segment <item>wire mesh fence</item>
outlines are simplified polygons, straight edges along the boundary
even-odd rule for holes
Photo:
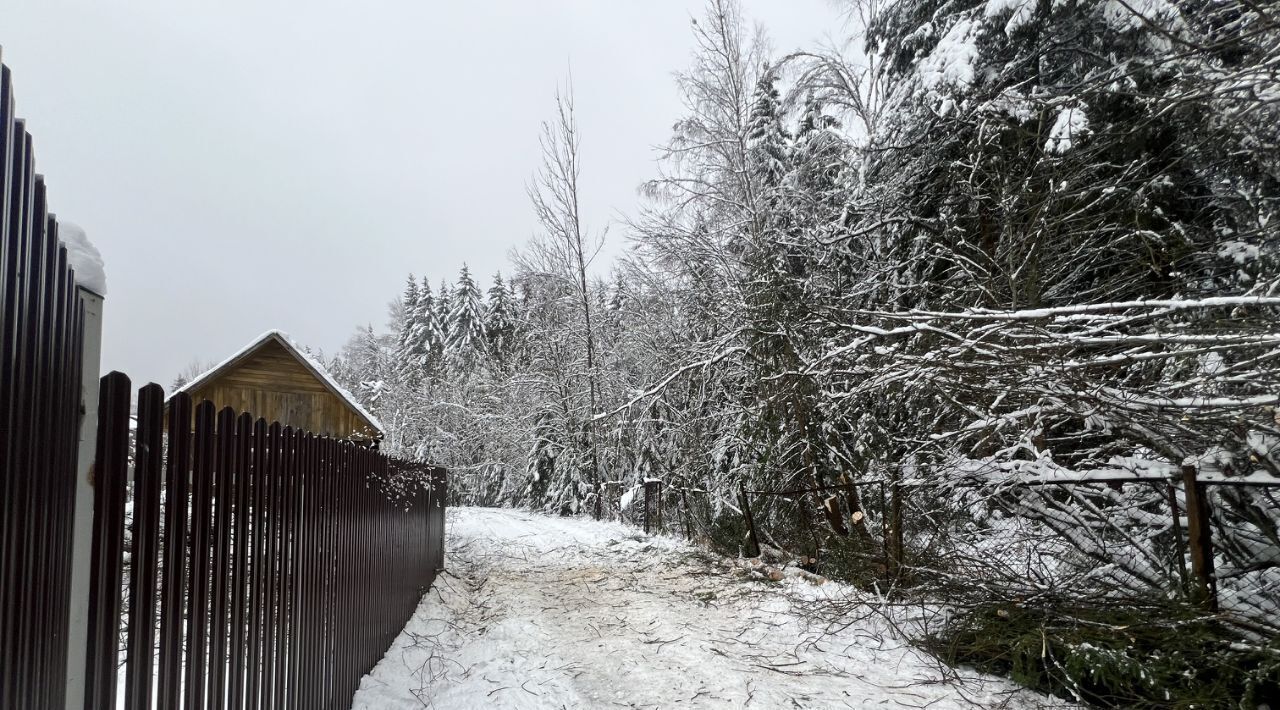
[[[1197,479],[1193,489],[1203,496],[1203,511],[1196,512],[1181,478],[1149,476],[1138,479],[997,482],[962,479],[946,482],[876,478],[818,488],[743,489],[735,501],[709,494],[707,488],[667,484],[654,480],[633,487],[622,518],[649,531],[720,541],[738,539],[744,554],[755,554],[748,518],[753,518],[758,543],[789,550],[843,577],[853,576],[904,590],[931,585],[955,589],[998,580],[1025,595],[1047,594],[1088,596],[1092,598],[1158,596],[1219,614],[1224,621],[1273,633],[1280,628],[1280,486],[1252,480]],[[1209,567],[1198,572],[1193,529],[1202,523],[1209,529],[1201,555]],[[844,496],[852,486],[859,490],[856,510]]]

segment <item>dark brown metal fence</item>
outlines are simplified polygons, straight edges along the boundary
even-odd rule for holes
[[[130,381],[117,372],[102,379],[93,485],[93,516],[87,628],[71,628],[70,607],[84,596],[71,588],[81,430],[86,385],[83,381],[86,308],[46,199],[44,180],[34,172],[31,136],[15,115],[10,71],[0,63],[0,708],[67,708],[70,675],[68,650],[86,650],[84,708],[114,708],[122,696],[126,708],[346,708],[361,678],[384,653],[443,564],[445,472],[426,466],[397,465],[376,451],[272,424],[179,395],[167,407],[158,384],[138,391],[136,425],[132,422]]]
[[[436,467],[406,470],[375,450],[295,430],[203,402],[195,406],[183,393],[170,400],[166,420],[162,389],[153,383],[138,391],[136,427],[130,447],[130,381],[125,375],[113,372],[101,380],[90,609],[91,639],[87,709],[114,708],[121,675],[126,708],[295,708],[304,709],[347,708],[362,676],[381,658],[443,565],[445,473]]]
[[[48,212],[44,179],[33,172],[32,139],[23,122],[15,119],[10,70],[0,64],[0,708],[60,707],[65,697],[71,540],[80,416],[83,306],[65,248],[59,244],[57,220]]]

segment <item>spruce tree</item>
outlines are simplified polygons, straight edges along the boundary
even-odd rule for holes
[[[420,381],[425,351],[423,340],[424,322],[422,318],[422,300],[424,295],[429,301],[430,293],[420,291],[412,274],[408,278],[403,297],[402,317],[396,343],[396,371],[401,380],[412,386]]]
[[[419,290],[419,298],[416,316],[420,330],[418,337],[421,347],[419,358],[419,365],[424,377],[433,378],[438,376],[441,368],[443,341],[441,337],[438,316],[438,298],[434,296],[428,279],[424,275]]]
[[[489,355],[499,367],[505,367],[510,363],[514,353],[517,323],[514,300],[503,279],[501,273],[495,273],[492,285],[488,291],[485,308],[484,325],[485,338]]]
[[[747,135],[749,147],[749,166],[757,186],[767,191],[777,187],[788,170],[787,159],[791,137],[783,126],[776,72],[766,66],[755,88],[754,99],[747,128]]]
[[[480,291],[471,276],[468,267],[464,264],[459,275],[448,320],[448,334],[446,344],[446,360],[451,368],[468,369],[482,359],[486,350],[486,336],[484,328],[484,310]]]
[[[434,317],[432,321],[434,332],[433,339],[438,345],[438,352],[439,358],[443,362],[445,350],[449,339],[450,316],[453,302],[453,295],[446,281],[441,279],[433,307]]]
[[[418,303],[419,293],[415,278],[411,272],[408,277],[400,308],[401,318],[398,324],[397,341],[398,346],[402,349],[406,347],[412,327],[412,317]]]
[[[436,340],[434,320],[434,299],[424,280],[424,288],[420,289],[418,300],[414,313],[415,327],[413,338],[414,348],[412,353],[413,365],[424,378],[432,376],[437,365],[439,345]]]

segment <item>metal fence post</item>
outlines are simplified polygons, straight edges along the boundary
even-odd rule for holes
[[[96,449],[103,303],[103,297],[81,287],[79,292],[84,304],[82,355],[82,385],[80,433],[74,497],[67,659],[66,695],[65,700],[67,710],[81,710],[84,706],[86,652],[88,641],[88,607],[93,515],[93,487],[91,471]]]

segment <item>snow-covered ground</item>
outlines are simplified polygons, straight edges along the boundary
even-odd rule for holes
[[[737,561],[714,557],[674,539],[647,536],[623,525],[553,517],[509,510],[460,508],[449,510],[447,572],[441,576],[383,659],[363,681],[352,705],[355,710],[391,708],[837,708],[870,706],[894,708],[1055,707],[1053,700],[1017,688],[1008,681],[955,673],[896,639],[873,617],[850,616],[835,624],[830,614],[813,615],[815,609],[831,610],[833,601],[854,600],[857,592],[816,578],[793,574],[771,583]]]

